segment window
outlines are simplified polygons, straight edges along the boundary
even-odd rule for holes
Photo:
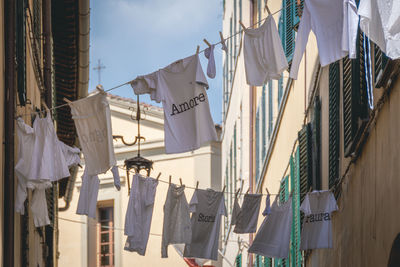
[[[299,173],[300,177],[299,177],[301,192],[306,193],[312,184],[312,138],[311,125],[310,123],[303,126],[302,130],[298,131],[299,153]],[[304,194],[301,197],[301,203],[304,198]]]
[[[297,267],[301,267],[302,259],[300,248],[300,237],[301,225],[300,206],[302,201],[301,197],[299,193],[302,191],[300,162],[301,162],[300,155],[300,147],[298,147],[296,151],[295,156],[291,156],[290,161],[290,171],[291,183],[292,201],[293,219],[291,233],[290,249],[289,266]]]
[[[282,11],[278,27],[281,38],[284,51],[288,61],[289,65],[293,57],[295,44],[295,29],[297,29],[300,21],[300,17],[299,16],[301,12],[303,4],[303,0],[301,0],[300,9],[297,5],[297,0],[282,0]]]
[[[273,130],[273,94],[272,81],[270,81],[268,85],[268,137],[270,140]]]
[[[261,130],[261,143],[262,141],[261,147],[261,151],[262,149],[261,156],[262,154],[261,160],[264,161],[266,154],[267,144],[266,125],[267,121],[266,120],[266,87],[265,84],[262,88],[261,107],[261,113],[262,111],[261,117],[262,117],[261,121],[262,125]]]
[[[262,256],[258,255],[255,255],[255,262],[254,267],[262,267]]]
[[[321,115],[321,104],[319,96],[316,96],[314,100],[313,116],[311,125],[312,127],[312,165],[312,183],[313,189],[320,190],[322,189],[321,172]]]
[[[335,62],[329,66],[329,189],[335,184],[339,174],[339,131],[340,127],[339,118],[339,85],[339,63]],[[345,66],[342,67],[345,68]]]
[[[17,73],[17,78],[18,98],[20,106],[25,106],[26,100],[26,23],[25,0],[17,0],[17,5],[16,36],[16,51]]]
[[[388,58],[375,43],[374,45],[374,72],[375,84],[377,84],[379,80],[382,75],[388,61]]]
[[[99,266],[103,267],[113,267],[114,265],[114,211],[113,206],[98,207],[98,246],[99,262]]]
[[[256,138],[255,150],[256,158],[255,156],[256,164],[256,168],[255,173],[256,173],[255,177],[255,181],[257,182],[259,178],[260,174],[260,151],[260,133],[259,135],[260,129],[260,116],[259,112],[260,108],[257,109],[257,110],[255,122],[255,140]]]
[[[235,267],[241,267],[242,265],[242,254],[241,254],[237,255],[237,256],[235,260]]]
[[[280,78],[278,81],[278,107],[280,107],[282,101],[283,93],[283,78]]]

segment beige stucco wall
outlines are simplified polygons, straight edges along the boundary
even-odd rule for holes
[[[141,123],[141,133],[146,139],[141,148],[141,155],[154,161],[151,177],[155,177],[162,172],[157,190],[149,239],[145,256],[140,256],[136,253],[123,250],[126,239],[123,232],[126,211],[129,199],[128,192],[126,174],[125,170],[119,169],[122,188],[118,192],[114,187],[111,172],[100,176],[101,183],[98,201],[114,200],[114,210],[115,266],[188,266],[171,245],[169,248],[169,256],[166,260],[161,258],[161,239],[163,219],[163,207],[167,193],[169,176],[172,175],[172,182],[178,184],[181,177],[184,184],[193,188],[199,180],[199,188],[207,188],[211,186],[214,190],[220,188],[220,144],[217,142],[205,145],[193,152],[166,155],[164,148],[164,130],[162,109],[153,106],[141,107],[145,114],[144,119]],[[81,183],[82,168],[78,174],[70,208],[65,212],[59,212],[60,240],[59,247],[60,253],[59,266],[96,266],[97,257],[93,249],[96,241],[91,237],[96,230],[94,225],[89,231],[87,223],[95,224],[95,221],[88,222],[86,216],[75,215]],[[127,108],[136,105],[130,100],[113,97],[109,98],[112,116],[113,135],[123,135],[130,143],[137,134],[137,124],[129,118],[132,112]],[[137,145],[128,147],[119,141],[114,143],[118,166],[122,167],[126,158],[136,156]],[[194,190],[188,188],[184,191],[189,202]],[[78,222],[71,222],[63,219],[73,220]],[[132,173],[129,180],[132,181]]]
[[[349,172],[344,181],[341,195],[338,200],[339,211],[333,214],[332,222],[333,249],[325,250],[313,250],[307,261],[308,266],[387,266],[389,255],[393,241],[400,231],[400,215],[398,211],[398,203],[400,203],[400,183],[398,176],[400,169],[400,158],[399,154],[400,144],[398,140],[400,133],[400,123],[398,117],[400,113],[400,81],[396,80],[389,98],[379,113],[376,124],[371,131],[359,157],[355,164],[351,166]],[[341,173],[343,174],[347,165],[348,159],[344,160],[341,155]],[[327,156],[327,148],[323,148],[323,158]],[[322,121],[327,120],[326,115],[322,115]],[[323,176],[326,184],[327,176]],[[326,80],[321,80],[325,84]],[[376,97],[381,92],[377,92]]]

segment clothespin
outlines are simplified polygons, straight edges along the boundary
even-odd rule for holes
[[[236,192],[235,195],[235,197],[237,197],[241,189],[240,187]]]
[[[196,49],[196,55],[198,55],[199,54],[200,46],[198,45]]]
[[[228,49],[225,43],[225,40],[221,31],[219,31],[220,38],[220,42],[222,47],[222,51],[223,50],[226,52],[228,52]]]
[[[246,192],[246,195],[249,193],[250,189],[250,186]]]
[[[81,164],[78,163],[77,166],[78,166],[82,169],[83,168]]]
[[[182,178],[179,178],[180,183],[181,187],[183,185],[182,180]]]
[[[158,181],[161,175],[161,172],[160,172],[157,177],[156,180]]]
[[[197,181],[196,186],[196,191],[198,189],[199,181]]]
[[[240,20],[239,19],[239,23],[242,27],[244,31],[246,28],[242,21]]]
[[[309,194],[312,190],[312,186],[310,186],[308,192]]]
[[[42,100],[41,103],[45,108],[48,112],[49,109],[44,100]]]
[[[211,45],[204,37],[203,41],[210,47],[211,47]]]
[[[267,194],[270,195],[270,193],[267,187],[266,188]]]
[[[69,104],[73,103],[71,102],[73,101],[71,101],[65,97],[62,99]]]
[[[265,8],[267,11],[269,16],[270,14],[271,16],[271,12],[269,8],[268,7],[268,3],[267,5],[268,0],[265,0]]]
[[[171,182],[172,176],[170,174],[169,179],[169,184],[171,184]]]
[[[102,85],[100,84],[96,86],[96,89],[100,92],[104,93],[104,89]]]
[[[222,192],[224,193],[226,186],[224,185]]]

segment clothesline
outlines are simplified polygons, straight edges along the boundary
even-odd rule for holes
[[[235,194],[241,195],[243,196],[247,194],[247,192],[244,192],[239,189],[238,188],[239,193],[235,192],[232,192],[226,191],[223,193],[228,194],[237,195]],[[274,195],[278,195],[281,193],[271,193],[267,194],[263,193],[256,193],[263,196]],[[185,188],[196,190],[198,188],[185,185]],[[170,183],[169,181],[165,181],[161,179],[158,179],[158,181],[163,183],[168,184]],[[124,167],[120,166],[117,167],[125,171],[127,170]],[[305,193],[298,193],[301,195],[305,195],[309,192]],[[133,171],[129,171],[130,173],[135,174],[135,172]],[[172,181],[171,183],[172,184]]]
[[[289,4],[274,12],[273,12],[266,17],[256,22],[249,26],[249,27],[253,27],[267,19],[268,17],[276,14],[282,10],[282,9],[287,7],[291,5],[293,3],[289,3]],[[237,32],[227,37],[220,41],[213,44],[211,45],[216,45],[221,44],[223,40],[224,42],[228,40],[243,32],[245,30],[243,29],[242,29]],[[30,115],[41,113],[44,111],[34,111],[32,112],[26,113],[15,116],[15,120],[19,117],[32,116]],[[119,88],[123,86],[127,85],[132,82],[130,81],[126,82],[122,84],[118,85],[103,91],[108,92]],[[66,103],[59,105],[48,109],[51,111],[55,110],[57,109],[68,105],[68,103]],[[199,51],[199,54],[204,53],[207,48],[204,49]]]

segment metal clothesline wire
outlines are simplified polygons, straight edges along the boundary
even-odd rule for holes
[[[285,8],[293,4],[290,2],[289,4],[284,7],[281,8],[274,12],[273,12],[266,17],[256,22],[248,27],[252,27],[262,22],[268,18],[268,17],[276,14]],[[41,113],[44,111],[32,111],[32,112],[21,114],[16,116],[16,118],[21,117],[29,116],[35,114]],[[106,90],[104,90],[104,92],[108,92],[116,89],[129,84],[132,81],[129,81],[122,84],[113,87]],[[234,37],[239,34],[240,34],[245,30],[243,29],[242,29],[232,35],[227,37],[223,39],[224,42]],[[55,110],[57,109],[68,105],[68,103],[66,103],[59,105],[48,109],[51,111]],[[217,45],[222,43],[222,40],[218,42],[213,44],[213,45]],[[199,51],[199,54],[204,52],[207,48],[203,49],[204,50]]]

